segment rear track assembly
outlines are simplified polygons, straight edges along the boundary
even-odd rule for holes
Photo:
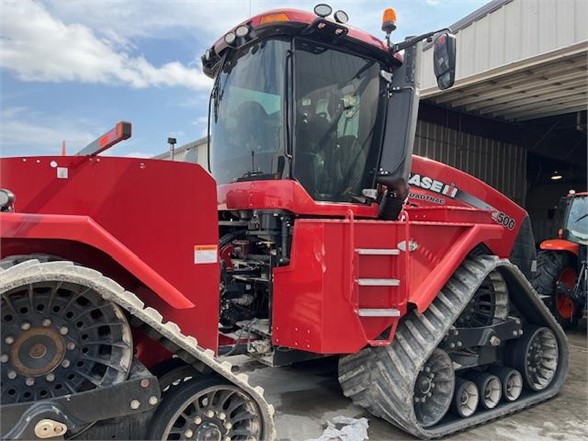
[[[478,256],[464,262],[424,313],[413,311],[405,317],[398,327],[391,346],[379,348],[367,348],[358,353],[344,357],[340,360],[339,379],[345,394],[356,403],[404,430],[422,438],[438,438],[520,410],[550,398],[561,390],[568,370],[568,352],[566,336],[521,272],[509,261],[487,256]],[[474,414],[463,419],[448,412],[437,424],[434,420],[434,412],[425,413],[428,419],[422,417],[423,408],[419,394],[427,384],[422,377],[433,376],[430,359],[440,360],[441,355],[431,355],[445,352],[437,348],[462,313],[467,308],[478,289],[493,272],[501,274],[509,288],[510,302],[521,312],[528,323],[524,334],[537,334],[537,329],[541,329],[556,341],[545,341],[551,352],[555,349],[557,358],[549,385],[540,390],[529,387],[518,397],[520,385],[520,377],[502,376],[510,379],[509,394],[499,404],[492,408],[479,407]],[[538,345],[534,339],[526,348],[527,358],[534,356]],[[434,405],[445,410],[450,404],[437,401]],[[519,347],[526,338],[520,338],[512,342]],[[554,355],[545,351],[537,356],[550,357]],[[518,399],[511,400],[515,391]]]

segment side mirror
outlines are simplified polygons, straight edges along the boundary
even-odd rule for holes
[[[444,90],[453,86],[455,79],[456,49],[456,38],[453,34],[446,32],[440,34],[435,38],[434,45],[434,70],[439,89]]]

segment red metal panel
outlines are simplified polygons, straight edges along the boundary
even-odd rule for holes
[[[392,325],[391,339],[398,319],[394,317],[359,317],[359,309],[398,309],[401,317],[406,313],[408,302],[415,304],[421,312],[426,309],[472,248],[482,242],[499,238],[504,230],[494,223],[478,224],[466,221],[469,214],[475,220],[479,213],[473,210],[462,210],[462,223],[436,222],[409,222],[408,232],[406,223],[368,220],[351,220],[299,219],[295,222],[290,266],[274,270],[273,344],[323,354],[352,353],[369,344],[379,344],[375,339]],[[357,279],[399,279],[399,287],[374,287],[358,286]],[[359,256],[355,251],[359,249],[400,249],[400,256]]]
[[[63,240],[65,239],[86,244],[98,249],[111,257],[137,278],[142,281],[158,295],[163,295],[163,299],[172,307],[180,309],[191,308],[195,305],[166,280],[141,260],[137,256],[90,218],[85,216],[7,213],[0,213],[0,238],[11,243],[13,239]],[[3,253],[11,252],[12,246],[7,247],[3,244]],[[26,245],[21,246],[26,253]]]
[[[540,247],[543,251],[544,250],[565,251],[573,253],[577,256],[579,252],[579,244],[565,240],[561,239],[552,239],[541,242]]]
[[[379,221],[321,220],[300,219],[295,223],[291,262],[288,267],[277,268],[274,272],[273,332],[274,344],[313,352],[329,354],[354,352],[365,346],[388,328],[395,325],[398,317],[359,317],[358,308],[399,308],[403,314],[406,308],[406,285],[404,261],[401,257],[392,256],[372,256],[357,267],[358,263],[355,248],[394,248],[397,243],[397,235],[404,233],[404,224]],[[375,287],[365,288],[356,286],[357,278],[401,278],[401,287],[383,288]]]
[[[189,309],[176,309],[159,300],[149,292],[138,292],[146,303],[158,308],[166,319],[176,321],[184,331],[197,337],[203,346],[216,350],[219,300],[218,286],[219,266],[217,262],[196,264],[194,246],[210,246],[216,249],[218,238],[215,183],[208,173],[197,165],[177,162],[106,157],[56,157],[9,158],[0,160],[0,186],[12,190],[16,196],[16,212],[41,215],[36,217],[28,216],[20,227],[3,228],[3,233],[10,237],[33,238],[45,235],[58,239],[73,240],[98,247],[117,259],[149,287],[176,306]],[[13,214],[7,213],[2,216],[8,218]],[[63,256],[75,260],[75,256]]]
[[[297,181],[289,180],[269,180],[267,181],[250,181],[219,185],[218,190],[218,205],[220,210],[255,209],[280,209],[303,215],[330,216],[346,217],[351,209],[355,217],[377,218],[378,212],[378,204],[366,205],[343,203],[321,202],[314,201],[301,185]]]

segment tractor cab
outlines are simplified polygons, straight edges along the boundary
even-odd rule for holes
[[[561,229],[561,235],[563,239],[581,245],[588,245],[588,193],[580,193],[578,194],[570,194],[566,197],[562,199],[562,208],[564,213],[563,222]]]
[[[398,199],[405,200],[418,101],[418,42],[436,34],[430,33],[396,45],[389,43],[390,32],[395,28],[395,13],[386,11],[383,28],[388,34],[388,44],[346,25],[347,15],[339,10],[330,19],[331,7],[318,5],[315,14],[291,10],[274,11],[255,17],[232,30],[205,52],[203,63],[205,73],[216,79],[210,101],[209,137],[210,169],[219,185],[251,181],[290,181],[283,185],[299,184],[314,201],[337,203],[372,203],[365,195],[382,183]],[[453,84],[455,57],[455,39],[446,31],[436,40],[435,53],[440,87],[447,88]],[[282,184],[273,182],[274,187]]]

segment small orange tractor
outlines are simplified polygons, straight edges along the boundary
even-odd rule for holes
[[[571,193],[561,199],[556,210],[556,219],[561,221],[557,239],[544,240],[540,245],[541,250],[537,257],[537,270],[532,283],[537,292],[542,295],[558,322],[566,329],[574,328],[577,324],[579,318],[586,316],[587,281],[588,209],[588,193]]]

